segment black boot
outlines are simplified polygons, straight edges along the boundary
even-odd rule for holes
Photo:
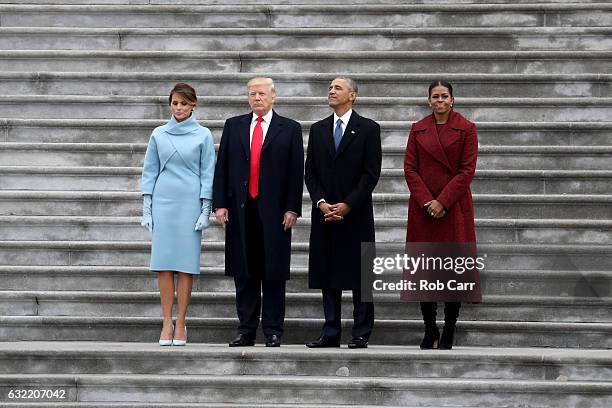
[[[433,349],[438,348],[439,338],[440,340],[440,334],[436,324],[436,318],[437,302],[421,302],[420,305],[425,327],[425,332],[424,337],[420,345],[420,349]]]
[[[456,324],[461,304],[460,302],[445,302],[445,322],[441,338],[440,337],[439,348],[442,349],[452,349],[454,341],[454,337],[456,329]]]

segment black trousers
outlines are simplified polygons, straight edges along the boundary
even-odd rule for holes
[[[248,198],[245,206],[246,212],[246,230],[247,264],[250,278],[235,278],[236,298],[236,305],[239,322],[238,332],[251,339],[255,339],[261,313],[262,328],[265,336],[269,337],[273,335],[282,336],[285,311],[285,296],[286,280],[268,280],[265,275],[265,264],[263,230],[263,225],[258,212],[258,200]]]
[[[322,332],[322,336],[337,338],[341,338],[341,322],[342,290],[338,289],[323,289],[322,291],[325,320]],[[374,323],[374,306],[372,302],[361,302],[361,290],[353,290],[353,319],[352,338],[362,337],[368,340],[371,334]]]

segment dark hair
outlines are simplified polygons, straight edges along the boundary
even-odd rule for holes
[[[193,104],[197,104],[197,98],[195,89],[189,85],[185,83],[177,83],[171,91],[169,97],[169,104],[173,103],[172,102],[172,97],[175,93],[181,96],[188,102]]]
[[[437,80],[432,82],[429,86],[428,92],[428,96],[431,97],[431,93],[433,88],[440,86],[447,88],[449,91],[450,96],[453,97],[453,88],[451,84],[445,81],[439,80]]]

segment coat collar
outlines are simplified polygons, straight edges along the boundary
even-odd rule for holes
[[[459,113],[451,110],[447,124],[447,127],[458,130],[464,130],[471,126],[471,122],[470,122]],[[420,131],[425,130],[430,128],[432,124],[435,126],[435,119],[433,113],[414,123],[413,128],[416,131]]]
[[[353,110],[345,130],[340,144],[336,153],[336,157],[343,153],[347,148],[355,139],[358,134],[360,122],[360,117],[355,110]]]
[[[178,122],[173,115],[167,124],[162,126],[162,129],[166,132],[173,135],[183,135],[191,133],[199,129],[200,126],[196,119],[193,113],[185,121]]]
[[[435,118],[433,114],[429,115],[418,122],[414,126],[414,132],[424,132],[417,135],[417,140],[422,147],[434,158],[451,170],[453,169],[449,162],[444,150],[444,142],[448,140],[451,130],[460,131],[465,129],[469,126],[469,122],[461,115],[452,110],[448,121],[439,135],[436,126]]]
[[[274,138],[281,132],[283,123],[279,119],[279,115],[274,111],[272,111],[272,118],[269,125],[266,135],[265,139],[262,146],[262,153],[266,150],[268,146],[272,143]]]
[[[333,138],[334,120],[334,116],[333,114],[323,120],[323,141],[331,157],[334,158],[336,153]]]
[[[248,160],[250,157],[250,126],[252,117],[252,113],[248,113],[250,114],[243,115],[240,120],[239,132],[240,140],[244,150],[245,156]]]

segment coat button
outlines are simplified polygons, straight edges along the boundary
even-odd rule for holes
[[[248,185],[248,181],[244,181],[244,186],[247,186]]]
[[[241,208],[244,208],[244,203],[241,203]]]

